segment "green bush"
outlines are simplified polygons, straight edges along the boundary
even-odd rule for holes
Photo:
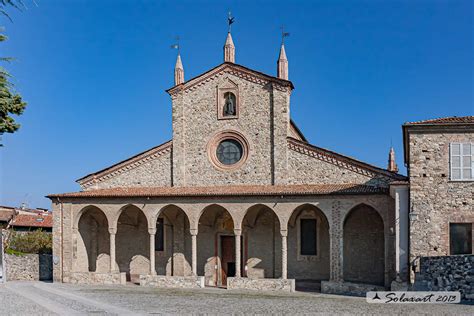
[[[48,254],[52,253],[52,234],[39,230],[35,231],[27,232],[21,232],[11,231],[11,232],[6,250],[7,253],[18,254],[26,253],[35,254]]]

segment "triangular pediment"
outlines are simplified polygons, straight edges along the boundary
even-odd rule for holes
[[[286,80],[271,76],[237,64],[226,62],[179,85],[173,87],[166,91],[171,95],[173,95],[181,91],[186,91],[193,90],[205,83],[215,79],[217,77],[230,74],[257,84],[265,85],[269,83],[274,83],[277,89],[292,90],[294,87],[291,81]]]

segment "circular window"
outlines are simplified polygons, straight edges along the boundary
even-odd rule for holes
[[[243,149],[241,144],[237,140],[231,139],[226,139],[221,141],[218,146],[216,151],[217,157],[220,162],[225,165],[232,165],[238,162],[242,157],[243,153]]]
[[[236,131],[229,131],[223,131],[213,137],[208,144],[208,151],[209,159],[217,169],[224,170],[233,170],[238,168],[244,164],[248,157],[249,147],[246,138],[240,133]]]

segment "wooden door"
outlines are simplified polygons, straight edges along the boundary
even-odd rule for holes
[[[227,286],[227,277],[235,277],[235,240],[234,236],[221,236],[221,286]]]

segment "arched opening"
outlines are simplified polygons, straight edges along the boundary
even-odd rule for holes
[[[384,225],[383,220],[376,210],[368,205],[362,204],[352,209],[348,214],[344,222],[343,235],[343,277],[345,281],[378,285],[384,285]]]
[[[229,212],[221,206],[214,204],[204,209],[199,219],[197,241],[197,263],[198,275],[205,276],[205,284],[208,286],[226,286],[227,282],[227,277],[235,276],[235,251],[234,222]]]
[[[180,208],[174,205],[168,205],[162,209],[156,221],[155,248],[155,268],[158,275],[177,276],[188,276],[192,275],[191,262],[191,255],[192,248],[190,230],[190,224],[186,213]]]
[[[251,278],[274,278],[281,277],[281,244],[280,223],[278,218],[272,209],[264,205],[254,205],[248,209],[242,223],[242,234],[243,238],[242,249],[243,266],[242,275]]]
[[[116,247],[116,259],[120,272],[126,272],[127,280],[135,283],[139,283],[139,274],[149,274],[150,269],[149,252],[149,237],[147,219],[143,212],[137,206],[129,205],[122,210],[117,222]]]
[[[319,291],[322,280],[329,280],[330,270],[330,246],[329,223],[327,218],[323,212],[315,206],[310,204],[305,204],[296,208],[293,212],[288,223],[288,277],[296,280],[296,286],[298,290]]]
[[[226,92],[225,94],[224,92],[224,101],[223,112],[223,116],[235,116],[237,112],[237,106],[236,97],[234,93],[230,92]]]
[[[110,250],[108,226],[108,222],[104,213],[98,208],[94,206],[90,206],[83,211],[78,222],[78,229],[80,238],[78,238],[77,243],[76,270],[83,272],[98,272],[105,273],[110,271]]]

